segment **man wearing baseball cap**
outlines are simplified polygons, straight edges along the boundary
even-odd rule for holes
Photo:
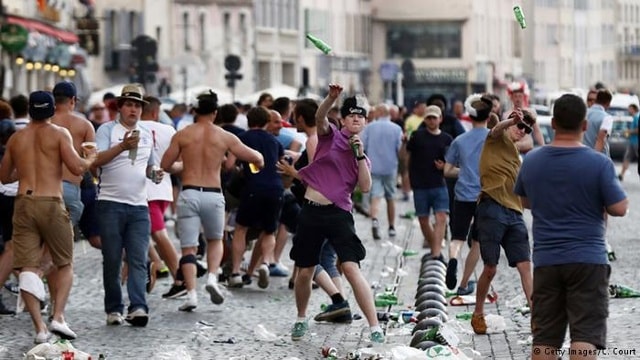
[[[442,239],[444,238],[448,215],[450,210],[449,197],[443,173],[445,152],[453,140],[452,136],[440,129],[443,116],[441,108],[436,105],[431,105],[426,108],[423,124],[412,135],[405,146],[409,154],[409,176],[411,187],[414,192],[414,206],[424,238],[423,248],[430,248],[432,258],[444,261],[444,257],[442,253]],[[432,211],[435,217],[435,227],[431,226],[430,217]]]
[[[79,153],[82,151],[82,143],[95,141],[95,132],[94,128],[88,120],[78,115],[74,111],[77,99],[76,94],[76,86],[71,82],[67,81],[63,81],[56,84],[53,90],[53,94],[55,101],[55,113],[51,123],[66,128],[71,134],[74,147]],[[81,200],[81,192],[80,185],[83,177],[72,174],[68,169],[63,168],[63,198],[66,206],[71,218],[73,226],[77,226],[82,215],[84,206]]]
[[[54,99],[51,93],[40,91],[32,92],[29,99],[29,114],[32,120],[30,125],[12,136],[7,145],[0,169],[0,182],[5,183],[19,181],[18,195],[16,196],[13,222],[14,268],[21,270],[19,277],[21,299],[31,316],[36,330],[35,344],[47,342],[51,336],[41,316],[39,302],[44,301],[45,293],[44,285],[38,274],[42,254],[41,247],[43,243],[48,247],[56,270],[50,276],[54,308],[49,330],[65,339],[74,339],[77,335],[67,326],[63,315],[73,280],[73,230],[62,198],[61,185],[63,177],[63,167],[67,168],[71,174],[78,176],[87,171],[96,158],[96,149],[83,149],[85,159],[81,158],[74,148],[69,131],[62,127],[52,124],[51,119],[54,115],[55,109]]]
[[[121,325],[125,320],[135,326],[146,326],[148,322],[148,309],[146,298],[147,258],[150,234],[150,221],[147,202],[146,179],[153,178],[157,183],[162,180],[163,174],[161,170],[153,170],[154,165],[159,165],[151,131],[139,123],[142,111],[142,105],[147,102],[143,99],[143,89],[134,83],[123,87],[121,95],[116,100],[120,115],[118,120],[103,124],[98,130],[96,136],[98,158],[95,165],[99,167],[100,181],[97,210],[101,215],[98,219],[102,243],[103,265],[103,280],[105,291],[105,311],[107,315],[107,325]],[[127,284],[129,300],[128,316],[123,320],[124,303],[120,278],[123,250],[127,255],[128,273]]]

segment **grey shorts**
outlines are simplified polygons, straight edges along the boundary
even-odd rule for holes
[[[395,193],[396,186],[397,182],[397,175],[398,174],[394,173],[390,175],[371,175],[372,179],[371,196],[375,198],[379,198],[392,199]]]
[[[223,195],[218,192],[211,192],[188,189],[181,191],[177,201],[177,219],[180,237],[181,247],[197,247],[201,227],[203,229],[204,235],[207,240],[221,240],[223,236],[225,213],[225,201]]]

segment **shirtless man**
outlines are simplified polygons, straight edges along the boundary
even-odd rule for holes
[[[71,82],[63,81],[56,84],[53,90],[53,94],[55,101],[55,114],[52,120],[52,124],[65,128],[70,132],[74,148],[80,153],[82,148],[81,145],[84,142],[95,142],[95,130],[91,123],[86,119],[74,113],[77,99],[75,85]],[[72,173],[67,167],[63,167],[63,199],[71,217],[73,227],[77,226],[82,214],[84,206],[81,200],[81,193],[80,184],[82,180],[82,174],[79,176]]]
[[[97,155],[95,147],[83,149],[86,159],[81,158],[73,147],[72,139],[68,130],[52,124],[51,119],[54,114],[54,98],[49,92],[35,91],[29,97],[29,112],[32,122],[23,130],[11,137],[7,145],[7,149],[0,168],[0,182],[9,183],[19,180],[19,188],[15,203],[13,240],[14,244],[14,267],[19,270],[20,293],[27,309],[31,316],[36,332],[35,343],[46,343],[51,336],[41,316],[40,309],[40,301],[44,300],[44,285],[37,274],[40,264],[42,242],[48,247],[57,270],[54,277],[55,289],[53,316],[49,329],[54,333],[66,339],[73,339],[77,336],[66,324],[63,314],[73,280],[72,262],[73,258],[73,234],[71,224],[62,199],[62,183],[64,167],[73,175],[79,176],[89,169]]]
[[[187,290],[187,300],[178,310],[183,311],[192,311],[197,307],[196,284],[196,255],[198,244],[198,236],[202,225],[208,243],[207,250],[208,275],[206,288],[213,304],[221,304],[224,300],[217,283],[217,274],[223,255],[223,245],[222,240],[225,216],[224,198],[221,191],[220,169],[228,150],[241,160],[249,162],[260,168],[264,167],[264,160],[260,153],[244,145],[236,136],[213,124],[217,111],[217,95],[211,91],[198,96],[195,123],[177,132],[174,136],[161,161],[161,168],[181,173],[183,186],[177,202],[178,225],[180,229],[182,253],[180,267],[183,273]],[[182,167],[173,165],[180,157],[182,161]]]

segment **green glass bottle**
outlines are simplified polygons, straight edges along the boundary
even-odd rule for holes
[[[412,250],[408,249],[406,250],[404,250],[402,255],[405,256],[405,257],[418,255],[418,252],[416,250]]]
[[[613,297],[620,298],[631,298],[640,297],[640,292],[636,290],[626,286],[622,285],[610,285],[610,293]]]
[[[515,16],[515,17],[519,24],[522,29],[525,29],[526,27],[526,22],[524,14],[522,9],[519,5],[515,5],[513,9]]]
[[[314,46],[325,54],[329,54],[332,50],[332,48],[326,43],[320,39],[308,33],[307,32],[306,37]]]

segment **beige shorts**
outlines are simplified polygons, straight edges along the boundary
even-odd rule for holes
[[[60,266],[71,264],[73,259],[73,231],[69,214],[62,199],[55,197],[32,196],[26,195],[17,195],[15,202],[13,221],[14,268],[33,267],[38,267],[40,263],[43,244],[48,247],[54,264]]]

